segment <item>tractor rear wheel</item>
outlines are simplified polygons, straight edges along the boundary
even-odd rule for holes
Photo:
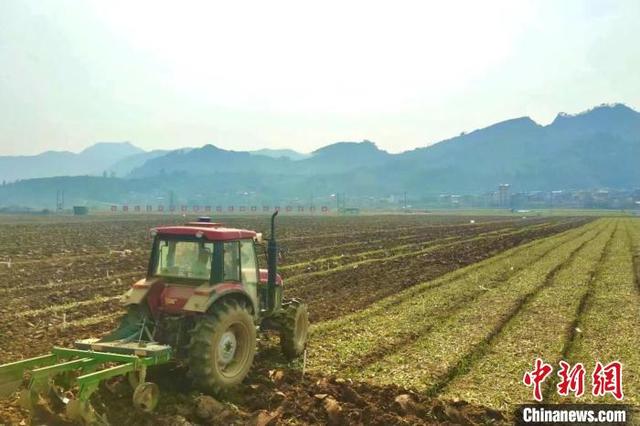
[[[307,305],[296,300],[291,300],[284,308],[283,312],[278,321],[279,325],[280,340],[281,348],[285,356],[289,359],[294,359],[300,356],[305,350],[308,337],[309,320],[308,315]]]
[[[226,391],[241,383],[248,373],[252,365],[256,349],[256,329],[253,318],[246,306],[234,300],[229,300],[222,303],[217,303],[209,314],[198,319],[191,333],[188,358],[189,375],[196,387],[206,392],[221,393]]]

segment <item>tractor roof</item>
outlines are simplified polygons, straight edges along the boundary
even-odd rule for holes
[[[166,226],[153,228],[152,231],[159,235],[188,236],[203,237],[210,241],[226,241],[244,239],[251,239],[257,236],[255,231],[241,229],[229,228],[224,227],[220,224],[204,223],[193,222],[182,226]]]

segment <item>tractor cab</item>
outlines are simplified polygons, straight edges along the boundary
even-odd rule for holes
[[[261,234],[249,230],[228,228],[220,223],[211,222],[209,218],[201,218],[196,222],[190,222],[180,226],[165,226],[152,229],[153,242],[147,277],[135,284],[125,298],[125,305],[138,303],[145,294],[152,314],[179,314],[187,312],[205,312],[218,298],[231,294],[243,299],[256,316],[278,308],[280,297],[274,294],[274,306],[269,306],[268,269],[259,269],[256,245],[261,241]],[[282,278],[276,274],[273,291],[281,295]]]

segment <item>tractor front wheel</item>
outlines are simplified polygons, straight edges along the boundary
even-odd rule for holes
[[[209,314],[198,319],[191,333],[188,360],[189,374],[197,388],[207,392],[221,393],[241,383],[251,368],[255,354],[256,346],[256,328],[251,314],[245,306],[233,300],[222,303],[217,303]]]
[[[308,337],[309,320],[308,315],[307,305],[296,300],[291,300],[285,307],[278,321],[279,325],[280,340],[281,348],[285,356],[289,359],[294,359],[300,356],[305,350]]]

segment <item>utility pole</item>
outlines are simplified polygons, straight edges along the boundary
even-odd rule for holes
[[[171,208],[175,206],[174,193],[174,192],[172,189],[169,193],[169,210],[171,210]]]
[[[346,194],[344,193],[337,192],[336,195],[336,207],[338,212],[343,212],[346,207]]]
[[[58,213],[59,213],[63,212],[64,208],[64,191],[58,190],[57,189],[56,198],[56,209]]]
[[[407,210],[407,193],[405,190],[404,195],[404,204],[403,209],[406,214]]]

